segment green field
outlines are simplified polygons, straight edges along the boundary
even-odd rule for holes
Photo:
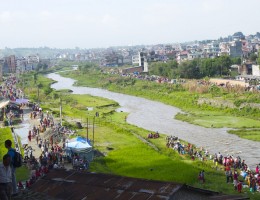
[[[209,127],[220,128],[224,127],[231,128],[260,128],[260,125],[258,120],[240,117],[223,115],[223,113],[218,113],[214,112],[210,113],[206,111],[205,112],[201,112],[186,114],[178,113],[175,118],[179,120],[186,121],[190,123],[205,127]]]
[[[11,129],[8,127],[4,128],[0,128],[0,135],[1,133],[0,140],[0,160],[2,161],[3,156],[7,153],[7,149],[6,149],[4,144],[5,140],[9,139],[14,143],[13,137],[12,136]],[[23,167],[18,168],[16,172],[16,175],[17,181],[26,180],[29,178],[29,171],[26,166],[21,166]],[[12,146],[14,146],[13,144]]]

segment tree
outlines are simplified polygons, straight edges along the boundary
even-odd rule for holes
[[[43,70],[45,70],[49,67],[48,66],[45,62],[42,67]]]
[[[179,73],[181,78],[189,78],[189,79],[193,78],[198,79],[196,78],[200,78],[203,76],[200,73],[200,69],[198,65],[198,60],[191,60],[193,61],[188,61],[182,62],[179,66]]]
[[[35,73],[34,72],[33,76],[34,83],[35,85],[38,79],[38,75],[39,74]]]
[[[240,65],[241,63],[241,57],[235,57],[231,58],[232,65]]]
[[[258,53],[257,64],[260,65],[260,50]]]
[[[218,69],[219,73],[220,76],[225,75],[229,75],[230,69],[229,71],[231,64],[232,64],[231,59],[229,56],[223,55],[225,56],[221,56],[217,58],[216,57],[216,61],[219,71]]]
[[[256,61],[258,57],[255,53],[251,53],[249,56],[249,60],[252,62],[255,62]]]

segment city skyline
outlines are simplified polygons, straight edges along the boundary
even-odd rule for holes
[[[105,48],[111,46],[144,45],[149,45],[163,43],[172,43],[211,39],[217,39],[220,37],[225,37],[239,31],[243,32],[245,35],[254,34],[260,30],[260,25],[256,23],[260,15],[258,9],[260,2],[253,0],[244,1],[240,0],[192,0],[179,1],[173,0],[163,0],[159,1],[153,0],[133,1],[117,0],[47,0],[43,1],[27,0],[23,1],[15,0],[1,2],[0,15],[1,36],[0,44],[0,48],[39,47],[47,46],[53,48]]]

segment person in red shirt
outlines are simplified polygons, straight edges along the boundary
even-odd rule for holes
[[[240,180],[237,185],[237,189],[240,194],[242,191],[242,182]]]

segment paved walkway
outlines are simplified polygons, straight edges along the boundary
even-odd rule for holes
[[[16,134],[21,137],[21,141],[23,146],[27,145],[32,147],[33,151],[33,156],[35,156],[35,158],[39,158],[42,152],[40,148],[39,148],[35,138],[32,138],[30,143],[28,137],[29,130],[32,130],[35,125],[36,128],[39,124],[40,126],[40,120],[37,116],[36,119],[32,119],[30,118],[30,114],[32,111],[32,109],[28,107],[25,107],[24,110],[24,115],[22,124],[17,125],[14,129],[15,134]],[[42,140],[44,141],[45,137],[47,140],[46,136],[46,132],[47,134],[50,130],[49,128],[44,132],[40,132],[40,138],[44,139]]]

